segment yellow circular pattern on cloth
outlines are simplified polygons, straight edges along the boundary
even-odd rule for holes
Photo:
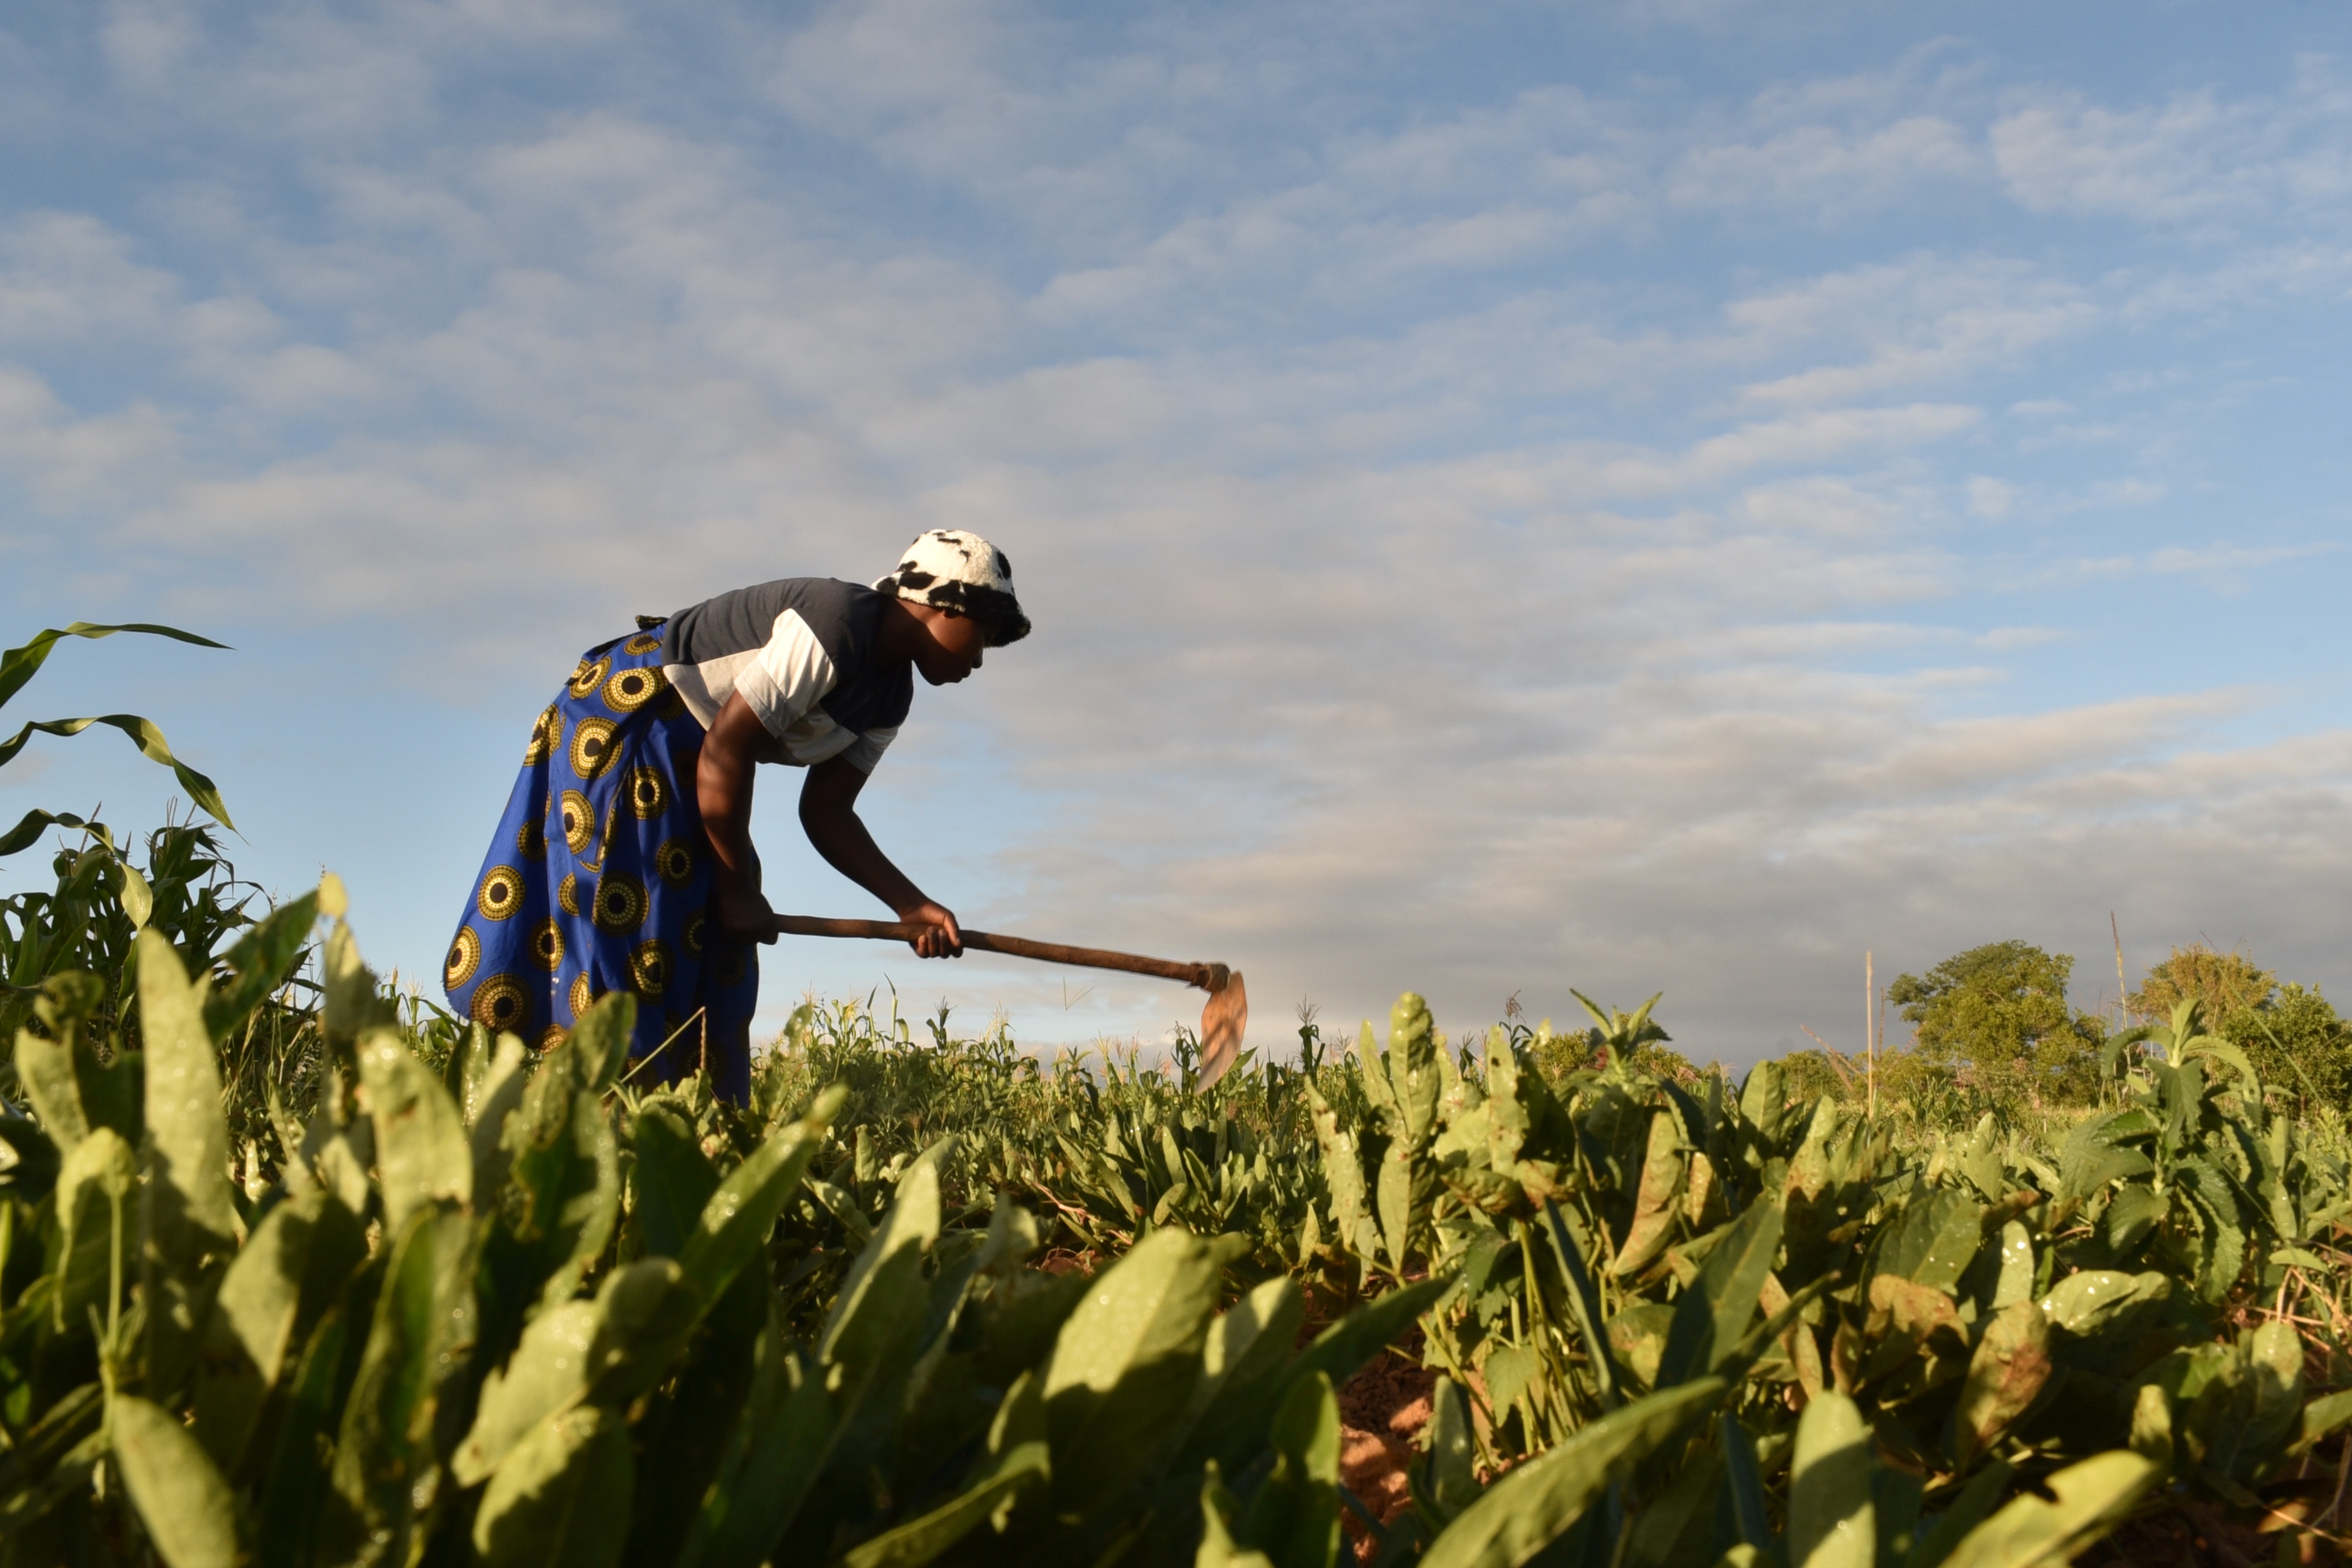
[[[663,841],[655,852],[654,866],[662,879],[673,886],[683,886],[692,878],[695,868],[694,852],[685,839],[673,837]]]
[[[543,810],[529,819],[517,830],[517,850],[526,860],[544,860],[547,851],[547,844],[545,833],[545,814]]]
[[[560,1047],[568,1037],[570,1031],[562,1026],[551,1023],[541,1035],[538,1044],[538,1051],[543,1055]]]
[[[515,1031],[524,1023],[529,1011],[529,994],[520,976],[502,973],[485,978],[474,993],[469,1011],[472,1020],[493,1031]]]
[[[567,873],[559,885],[557,892],[557,900],[559,908],[568,914],[577,915],[581,913],[578,899],[579,879],[575,873]]]
[[[584,972],[576,977],[569,990],[568,1000],[575,1021],[587,1013],[597,998],[589,974]]]
[[[609,656],[591,661],[583,657],[568,683],[568,689],[574,698],[584,700],[594,694],[609,674],[612,662]]]
[[[631,957],[631,968],[636,990],[647,999],[659,997],[668,985],[673,974],[672,959],[667,943],[656,939],[643,942],[635,949]]]
[[[560,741],[562,731],[562,720],[557,705],[551,703],[535,719],[523,760],[525,766],[537,763],[551,754]]]
[[[570,761],[573,772],[583,780],[593,780],[612,760],[614,737],[617,727],[614,721],[598,718],[583,720],[574,730],[570,747]]]
[[[624,652],[635,656],[640,656],[658,650],[662,645],[662,638],[652,630],[642,631],[629,638],[623,646]]]
[[[477,894],[477,909],[485,919],[501,921],[510,918],[521,909],[523,899],[523,880],[517,868],[501,865],[494,868],[485,876]]]
[[[669,804],[670,791],[668,783],[656,767],[645,765],[629,769],[625,784],[631,811],[639,820],[650,820],[659,816]]]
[[[593,810],[586,795],[578,790],[565,790],[561,796],[559,810],[561,826],[565,843],[574,855],[583,853],[589,846],[594,826]]]
[[[461,926],[446,957],[444,973],[445,989],[453,989],[471,979],[478,968],[481,955],[481,944],[478,935],[468,926]]]
[[[648,905],[646,891],[642,882],[631,876],[617,872],[605,874],[599,879],[594,899],[593,918],[597,926],[610,932],[624,933],[636,930],[645,921]]]
[[[560,925],[554,917],[549,917],[538,922],[532,929],[530,948],[533,960],[541,968],[551,973],[560,967],[565,950],[565,946]]]
[[[614,711],[624,713],[635,711],[659,696],[667,688],[667,682],[659,670],[646,667],[636,667],[615,671],[603,686],[603,701]]]
[[[705,913],[697,913],[688,921],[683,934],[684,942],[688,953],[699,957],[704,952],[704,932],[706,928],[707,917]]]

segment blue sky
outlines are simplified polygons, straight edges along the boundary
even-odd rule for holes
[[[789,574],[871,577],[922,527],[975,527],[1011,552],[1040,631],[957,691],[928,692],[866,797],[877,837],[971,924],[1240,964],[1270,1046],[1302,996],[1349,1021],[1418,987],[1448,1027],[1648,994],[1693,1055],[1741,1061],[1822,1035],[1855,1047],[1861,952],[1890,973],[2010,935],[2080,955],[2078,1001],[2112,990],[2111,909],[2135,967],[2201,937],[2339,990],[2352,847],[2346,406],[2352,219],[2352,25],[2336,6],[1734,5],[1047,7],[987,3],[661,6],[478,0],[436,5],[18,5],[0,37],[0,598],[16,635],[67,619],[169,619],[236,645],[215,655],[123,639],[65,649],[16,709],[146,711],[220,782],[244,830],[239,865],[281,890],[339,869],[371,955],[431,975],[496,817],[530,721],[583,647],[730,585]],[[767,1003],[883,984],[1045,1042],[1160,1035],[1193,1004],[1170,989],[981,959],[929,966],[884,949],[792,942],[763,961]],[[0,775],[0,816],[39,804],[152,822],[169,782],[105,737],[44,746]],[[767,779],[758,826],[780,908],[865,914],[869,901],[796,847],[787,776]]]

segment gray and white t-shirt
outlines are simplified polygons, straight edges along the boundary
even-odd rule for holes
[[[839,755],[870,773],[912,705],[912,669],[908,663],[877,664],[875,644],[885,596],[868,587],[829,578],[786,578],[719,595],[671,616],[663,629],[664,672],[693,715],[708,729],[730,694],[740,694],[773,740],[760,760],[808,766]]]

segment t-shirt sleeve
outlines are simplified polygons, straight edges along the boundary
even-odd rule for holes
[[[876,726],[866,731],[840,754],[863,773],[870,774],[887,749],[898,733],[898,726]]]
[[[832,690],[839,678],[837,668],[809,624],[796,611],[787,609],[777,617],[770,640],[736,677],[735,689],[771,734],[779,737]]]

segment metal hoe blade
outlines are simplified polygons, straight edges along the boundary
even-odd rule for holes
[[[1200,1087],[1204,1089],[1215,1084],[1233,1065],[1238,1055],[1247,1023],[1248,1007],[1243,974],[1228,971],[1222,985],[1212,984],[1210,998],[1203,1009],[1199,1034],[1201,1052]]]

